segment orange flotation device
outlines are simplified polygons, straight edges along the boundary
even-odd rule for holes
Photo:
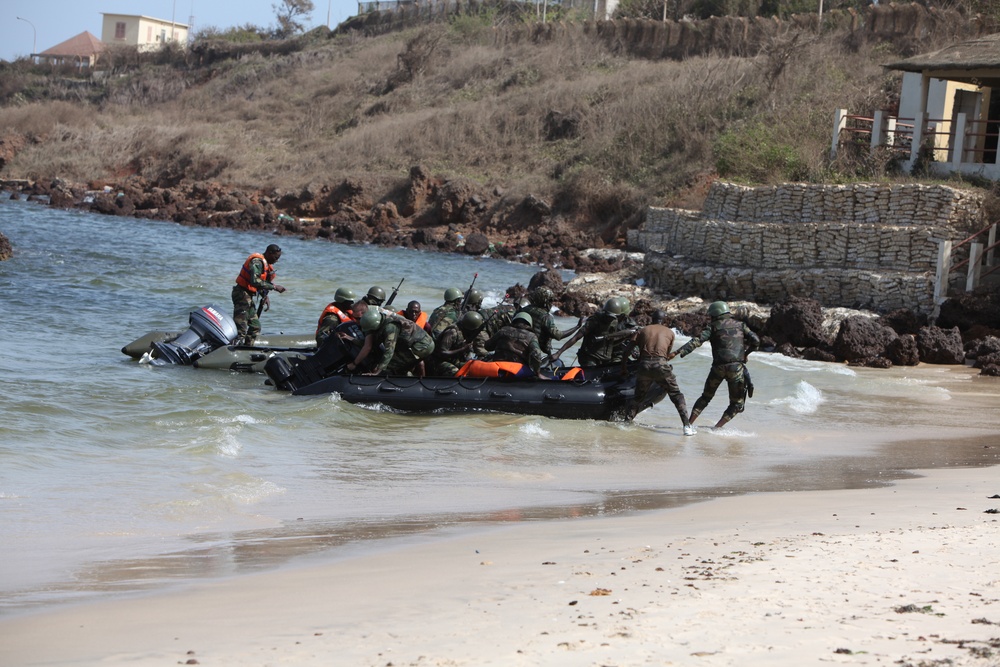
[[[492,361],[470,360],[463,365],[461,369],[456,373],[456,377],[468,377],[499,378],[499,377],[533,375],[533,373],[523,364],[515,362],[501,361]]]

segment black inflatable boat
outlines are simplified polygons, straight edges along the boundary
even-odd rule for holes
[[[263,368],[277,389],[290,391],[296,395],[339,394],[343,400],[359,405],[381,405],[400,412],[423,413],[469,412],[478,411],[536,415],[564,419],[628,420],[635,398],[635,373],[621,374],[619,367],[589,368],[577,373],[575,378],[570,380],[509,377],[416,377],[374,376],[346,374],[343,366],[353,357],[347,344],[332,336],[313,356],[299,360],[277,357],[268,360]],[[663,395],[652,393],[639,406],[643,410]]]

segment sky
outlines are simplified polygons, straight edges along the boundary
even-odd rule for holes
[[[194,31],[211,26],[221,29],[249,24],[272,28],[276,23],[274,6],[279,0],[0,0],[0,59],[11,61],[19,57],[43,51],[86,31],[101,37],[102,13],[114,13],[140,15],[192,25]],[[311,16],[302,22],[307,29],[326,24],[329,14],[331,28],[357,13],[357,2],[353,0],[313,0],[315,8]]]

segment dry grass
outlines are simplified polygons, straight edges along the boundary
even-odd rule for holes
[[[890,105],[899,81],[880,66],[894,55],[892,46],[848,43],[844,34],[790,34],[774,40],[755,57],[698,56],[682,61],[633,59],[578,31],[546,41],[505,42],[472,17],[450,25],[434,25],[368,38],[339,38],[293,49],[248,50],[235,60],[213,55],[211,65],[140,63],[105,86],[97,104],[60,100],[25,105],[15,92],[0,109],[0,125],[44,140],[19,154],[4,171],[7,176],[88,180],[137,173],[151,179],[211,179],[234,185],[295,190],[307,184],[331,184],[362,174],[393,182],[419,163],[441,176],[467,178],[486,187],[500,186],[513,195],[530,192],[550,201],[558,211],[604,230],[628,223],[649,203],[669,199],[717,168],[728,178],[759,182],[866,177],[879,170],[878,164],[827,164],[829,133],[835,106],[865,112]]]

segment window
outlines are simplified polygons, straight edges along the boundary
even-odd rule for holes
[[[115,31],[115,39],[125,39],[126,29],[126,22],[116,22]]]

